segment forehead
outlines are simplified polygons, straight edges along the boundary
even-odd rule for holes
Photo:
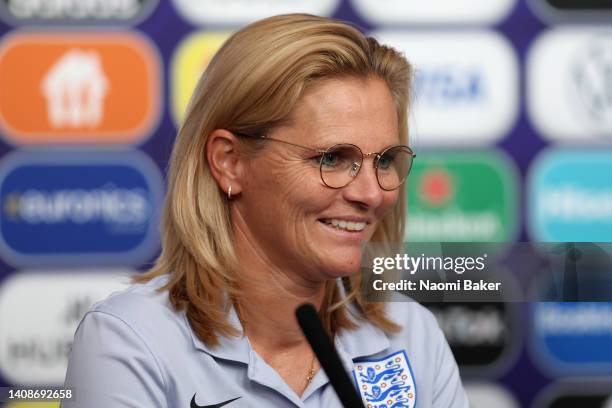
[[[383,80],[371,76],[371,78],[345,78],[320,80],[310,86],[297,104],[292,115],[291,125],[294,141],[322,147],[338,143],[352,143],[368,151],[375,151],[399,142],[398,131],[398,118],[395,104],[388,87]]]

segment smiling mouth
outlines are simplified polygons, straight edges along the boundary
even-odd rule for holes
[[[367,224],[366,222],[357,222],[341,220],[331,218],[333,219],[323,219],[319,221],[323,223],[331,226],[337,229],[342,230],[354,232],[359,232],[364,230]]]

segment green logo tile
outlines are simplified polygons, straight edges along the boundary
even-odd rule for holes
[[[517,207],[519,200],[519,194],[517,186],[517,175],[513,162],[496,150],[479,153],[449,153],[431,152],[419,153],[409,178],[407,187],[408,201],[406,240],[414,242],[500,242],[514,240],[518,227]]]

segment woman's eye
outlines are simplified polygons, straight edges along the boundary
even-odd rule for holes
[[[337,165],[339,161],[339,156],[335,153],[328,153],[330,152],[317,156],[316,158],[321,165],[324,166],[329,167],[333,167]]]
[[[388,155],[384,155],[383,157],[382,155],[378,161],[378,168],[385,170],[390,168],[393,164],[393,157],[389,157]]]

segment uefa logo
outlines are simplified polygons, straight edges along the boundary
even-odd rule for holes
[[[559,142],[612,142],[612,29],[563,28],[550,30],[539,37],[529,51],[527,62],[527,105],[529,114],[537,130],[549,139]]]
[[[572,99],[576,101],[584,122],[591,123],[593,128],[600,129],[605,133],[605,129],[612,129],[612,31],[608,35],[596,36],[583,49],[579,50],[571,63],[571,75],[573,80],[571,84]]]

